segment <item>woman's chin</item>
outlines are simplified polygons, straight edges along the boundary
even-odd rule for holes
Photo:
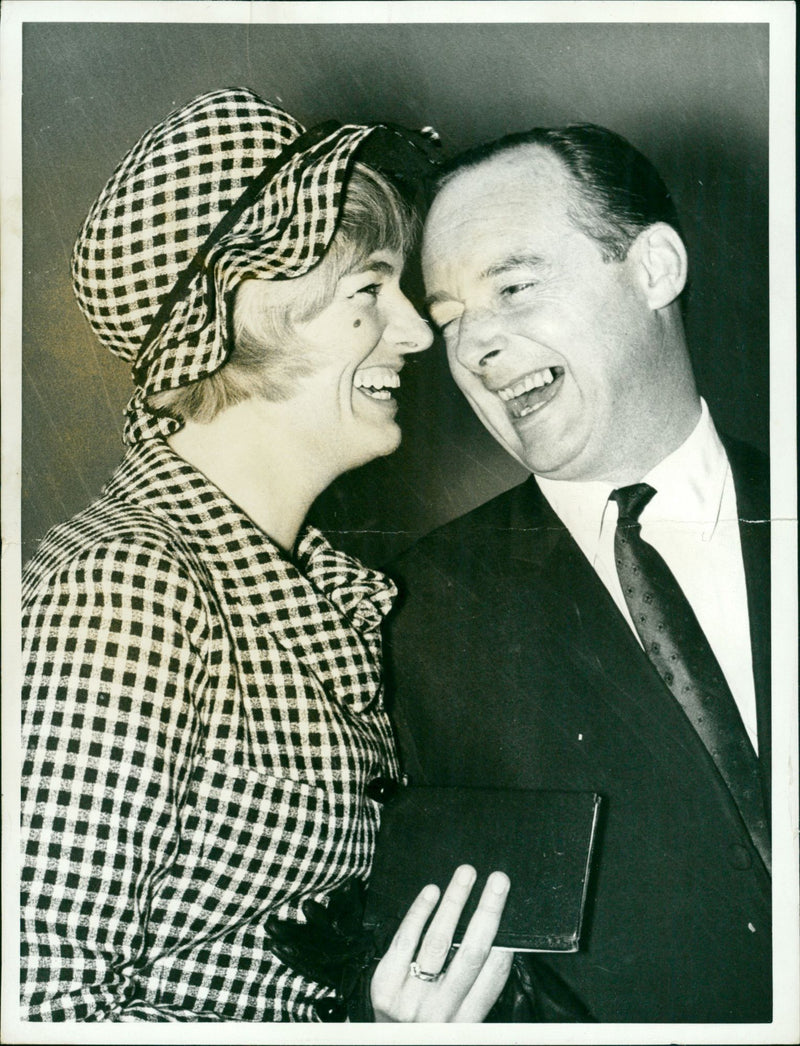
[[[376,459],[390,455],[399,448],[402,438],[400,427],[396,423],[387,421],[378,428],[374,427],[370,434],[363,439],[358,447],[353,446],[353,462],[347,467],[351,469],[360,467]]]

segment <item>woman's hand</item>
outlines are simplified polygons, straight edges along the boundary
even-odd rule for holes
[[[507,980],[514,952],[491,948],[510,887],[508,877],[497,871],[490,875],[462,942],[449,965],[443,970],[457,922],[477,876],[473,867],[465,865],[457,869],[420,944],[422,932],[439,899],[439,888],[431,885],[425,887],[409,909],[388,950],[381,960],[372,979],[371,996],[376,1021],[413,1022],[482,1022],[497,998]],[[420,980],[419,972],[432,976]],[[417,974],[411,973],[413,960]]]

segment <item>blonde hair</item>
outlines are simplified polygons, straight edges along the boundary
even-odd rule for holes
[[[406,257],[413,243],[419,224],[391,185],[372,169],[356,163],[348,184],[335,235],[322,259],[307,275],[287,280],[246,280],[237,290],[232,315],[232,348],[227,361],[217,372],[183,387],[159,392],[148,397],[149,408],[184,421],[209,422],[224,409],[254,397],[277,401],[290,397],[299,379],[313,367],[294,333],[295,324],[310,320],[332,301],[339,278],[381,249],[395,251]]]

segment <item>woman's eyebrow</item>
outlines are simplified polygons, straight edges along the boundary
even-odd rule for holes
[[[397,270],[395,266],[389,262],[381,259],[368,259],[358,263],[346,274],[349,275],[356,275],[368,272],[373,272],[379,275],[390,277],[396,274]]]

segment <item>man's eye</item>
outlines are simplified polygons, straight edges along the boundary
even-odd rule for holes
[[[429,313],[430,321],[438,332],[443,334],[447,328],[455,329],[453,325],[460,319],[461,312],[452,313],[447,310],[440,310],[434,315]]]
[[[536,286],[534,281],[527,281],[525,282],[517,283],[504,287],[501,292],[502,296],[510,297],[532,288]]]

